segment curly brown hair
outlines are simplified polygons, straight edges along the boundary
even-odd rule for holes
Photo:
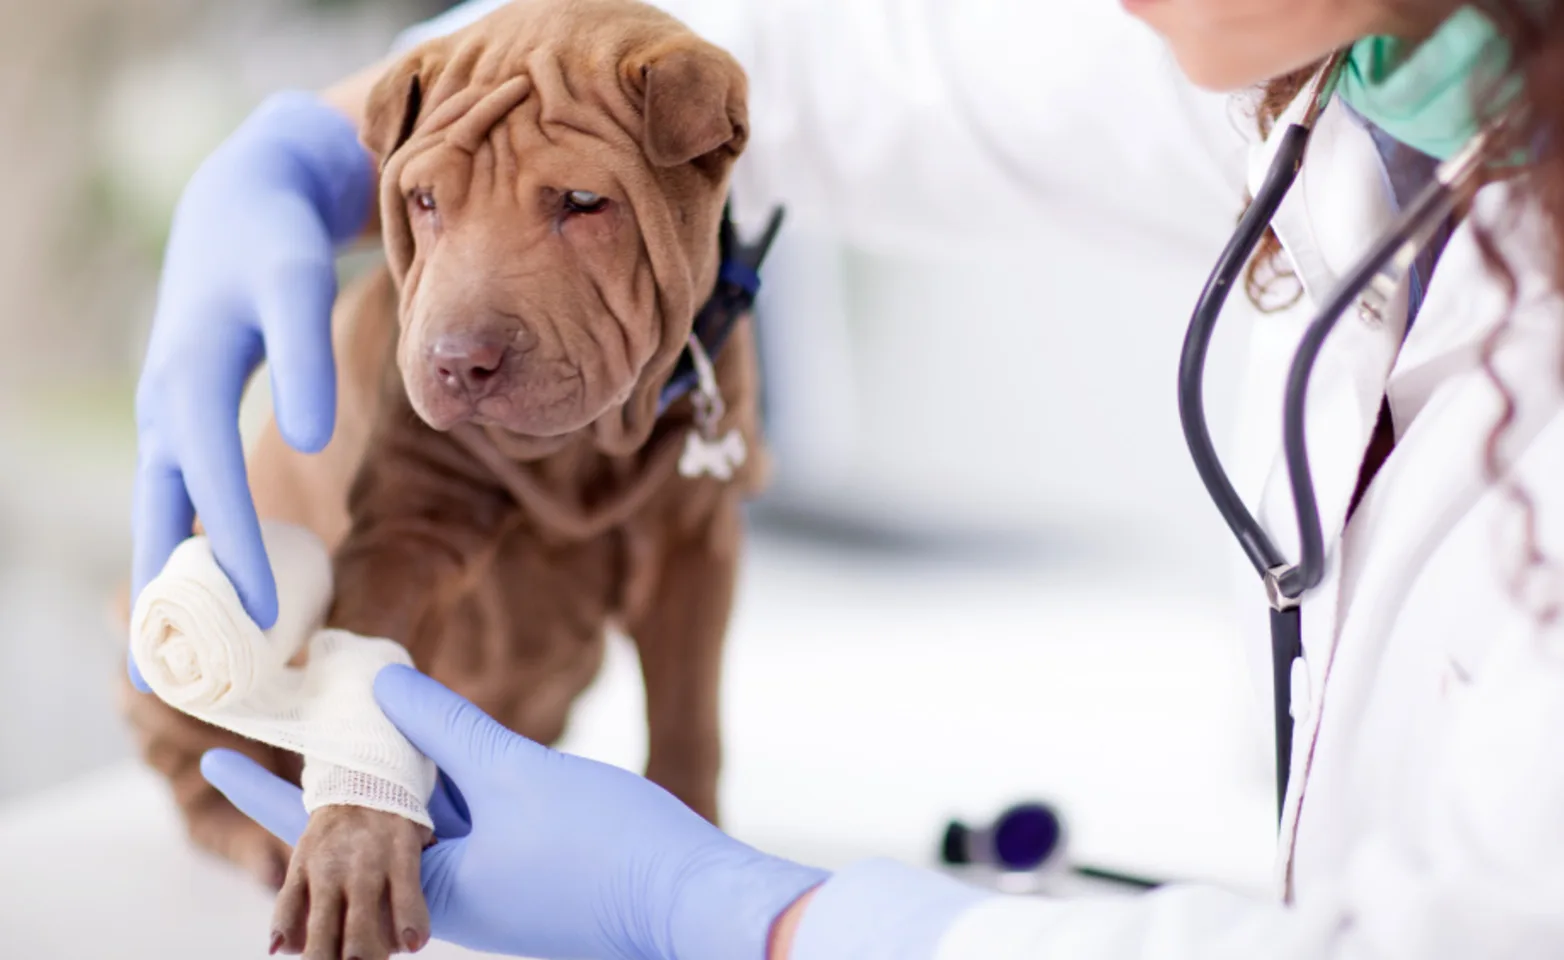
[[[1493,156],[1525,155],[1525,163],[1504,170],[1514,187],[1504,222],[1477,226],[1473,234],[1488,267],[1507,290],[1513,309],[1518,293],[1517,277],[1501,253],[1494,233],[1524,208],[1540,212],[1552,245],[1546,252],[1553,289],[1564,295],[1564,141],[1559,132],[1564,129],[1564,3],[1529,0],[1473,0],[1472,5],[1490,18],[1510,47],[1509,74],[1502,82],[1519,78],[1523,110],[1519,122],[1508,124],[1490,148]],[[1518,510],[1523,532],[1522,555],[1512,574],[1512,592],[1523,595],[1527,578],[1549,564],[1538,543],[1535,503],[1525,490],[1508,477],[1501,446],[1516,417],[1516,396],[1496,370],[1494,359],[1511,326],[1507,316],[1485,338],[1480,355],[1483,369],[1501,396],[1501,414],[1486,442],[1483,465],[1489,482],[1499,486]],[[1251,301],[1265,313],[1291,307],[1303,294],[1274,234],[1268,231],[1245,272],[1246,288]],[[1315,65],[1272,80],[1261,88],[1255,117],[1262,136],[1268,136],[1280,115],[1299,94],[1320,66]],[[1502,101],[1493,87],[1473,90],[1478,118],[1493,121]],[[1557,601],[1547,601],[1533,612],[1545,623],[1556,619],[1561,611]]]

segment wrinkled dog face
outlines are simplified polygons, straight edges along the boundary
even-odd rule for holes
[[[402,326],[396,359],[416,413],[437,430],[470,421],[531,437],[558,437],[594,425],[607,437],[649,431],[658,391],[682,348],[694,313],[715,279],[718,231],[728,172],[745,139],[745,81],[735,61],[661,13],[629,0],[518,0],[465,31],[416,49],[379,81],[367,110],[364,139],[383,164],[381,207],[389,260],[400,289]]]

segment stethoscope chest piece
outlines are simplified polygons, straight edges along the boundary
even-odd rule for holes
[[[1013,872],[1037,871],[1063,853],[1064,826],[1052,807],[1038,803],[1028,803],[1015,806],[1004,812],[991,826],[975,828],[954,820],[947,827],[941,846],[941,858],[947,865],[965,865],[982,864]]]
[[[1076,893],[1090,891],[1133,892],[1158,887],[1161,882],[1113,870],[1071,863],[1067,854],[1067,829],[1055,807],[1042,802],[1025,802],[1012,805],[986,826],[974,827],[958,821],[949,822],[940,844],[940,860],[947,868],[960,872],[970,881],[985,884],[1008,893]]]

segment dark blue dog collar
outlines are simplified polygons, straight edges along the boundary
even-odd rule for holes
[[[710,358],[716,358],[740,319],[751,313],[760,288],[760,268],[772,245],[783,221],[783,210],[775,209],[766,228],[754,243],[746,244],[739,239],[730,218],[729,209],[724,210],[719,240],[722,261],[714,292],[695,318],[692,333]],[[658,416],[698,386],[698,373],[690,350],[686,348],[660,394]]]

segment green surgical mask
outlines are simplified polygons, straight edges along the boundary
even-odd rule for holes
[[[1432,36],[1417,44],[1384,35],[1359,40],[1349,51],[1337,92],[1354,110],[1396,140],[1443,161],[1452,157],[1478,134],[1484,121],[1497,114],[1497,109],[1480,116],[1475,108],[1474,95],[1496,94],[1501,103],[1511,100],[1519,90],[1519,78],[1510,78],[1497,83],[1508,63],[1508,48],[1490,20],[1472,7],[1462,7],[1449,17]]]

